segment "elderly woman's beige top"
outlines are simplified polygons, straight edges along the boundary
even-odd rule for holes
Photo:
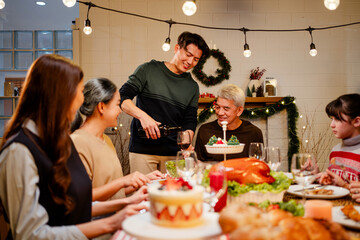
[[[123,177],[123,171],[114,146],[111,141],[109,137],[104,134],[104,141],[89,133],[83,130],[79,129],[70,135],[83,163],[92,182],[94,188],[102,186],[120,177]],[[125,198],[125,191],[126,190],[122,189],[110,198],[111,199]]]

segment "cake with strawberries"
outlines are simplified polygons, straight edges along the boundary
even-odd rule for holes
[[[243,150],[245,144],[239,142],[239,141],[236,136],[232,135],[228,141],[224,140],[225,139],[218,138],[214,135],[213,135],[205,146],[207,151],[212,154],[228,154],[241,153]]]
[[[203,214],[203,193],[204,189],[200,186],[192,186],[181,178],[178,179],[169,178],[158,183],[152,184],[148,187],[148,191],[150,200],[150,210],[152,222],[157,225],[168,227],[181,228],[187,228],[197,226],[203,223],[202,212]]]

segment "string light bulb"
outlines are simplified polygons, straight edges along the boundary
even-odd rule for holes
[[[330,10],[334,10],[339,6],[340,2],[340,0],[324,0],[324,4],[326,8]]]
[[[68,8],[72,7],[76,4],[76,0],[63,0],[63,4],[67,7],[70,7]]]
[[[309,27],[308,30],[311,37],[311,41],[309,54],[313,57],[315,57],[317,55],[317,51],[314,43],[313,42],[313,38],[312,34],[313,28]]]
[[[85,22],[83,31],[86,35],[90,35],[92,32],[91,23],[89,19],[86,19]]]
[[[190,16],[194,15],[197,9],[197,7],[195,1],[196,0],[186,0],[182,7],[182,9],[185,15]]]
[[[91,2],[88,4],[87,17],[87,18],[84,23],[84,27],[83,31],[86,35],[90,35],[92,32],[91,23],[89,19],[89,12],[92,5]]]
[[[168,51],[170,50],[170,40],[171,42],[170,38],[166,38],[166,39],[163,45],[162,46],[163,51],[167,52]]]
[[[169,25],[169,29],[168,36],[165,41],[163,45],[162,46],[162,50],[166,52],[170,50],[170,44],[171,40],[170,37],[171,27],[173,23],[172,19],[168,20],[170,21],[166,21]]]
[[[2,0],[0,0],[0,9],[3,9],[5,6],[5,2]]]
[[[246,58],[247,56],[247,58],[251,56],[251,50],[249,49],[249,45],[246,43],[244,46],[244,53],[243,53]]]
[[[245,40],[244,49],[244,53],[243,51],[244,56],[248,58],[249,57],[251,56],[251,51],[248,44],[247,45],[246,32],[249,30],[247,29],[244,28],[240,29],[244,32]]]
[[[309,54],[314,57],[317,55],[317,51],[314,43],[311,43],[310,46],[310,50]]]

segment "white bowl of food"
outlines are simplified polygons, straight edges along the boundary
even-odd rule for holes
[[[241,143],[237,145],[218,144],[209,145],[205,145],[207,152],[211,154],[231,154],[240,153],[243,151],[245,144]]]

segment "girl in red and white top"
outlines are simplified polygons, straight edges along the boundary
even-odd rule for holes
[[[326,172],[322,173],[319,182],[322,184],[332,184],[348,188],[353,193],[353,198],[360,200],[360,151],[360,94],[347,94],[339,97],[335,100],[329,103],[326,107],[326,112],[331,119],[331,123],[330,126],[334,134],[337,138],[342,139],[342,142],[335,146],[332,150],[329,157],[330,164]]]

